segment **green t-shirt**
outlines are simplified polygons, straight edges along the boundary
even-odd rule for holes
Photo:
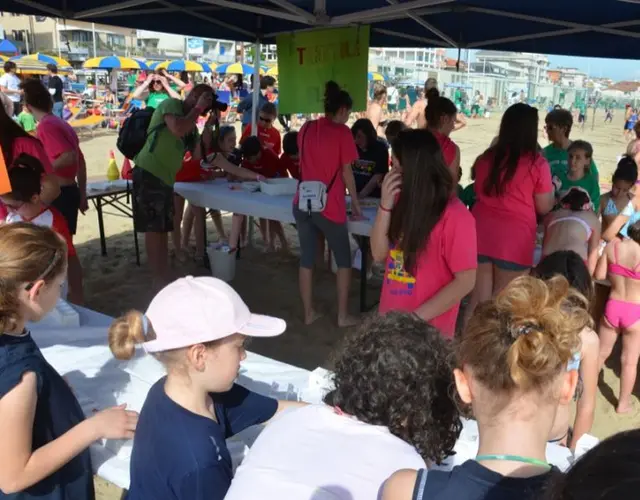
[[[475,186],[475,182],[468,185],[459,193],[459,197],[462,202],[471,210],[476,200]]]
[[[175,137],[165,125],[149,135],[143,148],[135,158],[135,165],[144,169],[160,179],[169,186],[174,186],[176,175],[181,167],[185,152],[185,140]],[[155,110],[150,121],[149,131],[164,123],[164,116],[168,114],[180,117],[184,116],[183,101],[172,98],[164,100]]]
[[[17,121],[22,127],[26,132],[31,132],[36,130],[36,122],[34,117],[32,114],[25,111],[23,111],[17,116]]]
[[[558,148],[551,144],[543,149],[543,155],[547,160],[551,168],[552,177],[556,177],[561,180],[566,178],[568,170],[568,151],[564,149]],[[568,181],[574,183],[569,185],[569,187],[574,185],[583,187],[588,191],[597,212],[599,205],[600,194],[599,181],[599,173],[596,165],[592,158],[588,174],[584,178],[579,181]],[[590,187],[588,188],[579,183],[583,183]],[[563,186],[562,190],[567,191],[566,190]]]
[[[553,176],[553,182],[555,187],[556,199],[559,201],[568,191],[572,187],[579,187],[587,191],[594,207],[594,211],[598,213],[600,205],[600,188],[594,176],[590,174],[585,175],[582,179],[576,180],[569,179],[566,173]]]
[[[146,105],[155,109],[157,109],[160,104],[170,98],[168,94],[164,92],[151,92],[148,96],[146,101]]]

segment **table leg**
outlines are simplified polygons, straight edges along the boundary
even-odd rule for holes
[[[363,236],[360,239],[360,245],[362,256],[361,260],[360,275],[360,311],[365,312],[368,310],[366,302],[367,296],[367,271],[368,267],[369,241],[369,237]]]
[[[138,237],[138,233],[136,229],[135,223],[135,219],[134,218],[133,224],[134,244],[135,245],[136,259],[137,266],[141,265],[140,257],[140,253]]]
[[[96,204],[96,209],[98,217],[99,229],[101,248],[101,253],[103,257],[107,255],[106,245],[106,241],[104,227],[102,205],[102,195],[95,198]]]
[[[250,215],[248,218],[248,236],[247,247],[250,248],[253,246],[254,223],[254,218]]]
[[[204,249],[203,264],[206,269],[211,269],[211,264],[209,258],[207,249],[208,245],[207,224],[207,220],[210,215],[210,210],[205,208],[204,223],[204,230],[203,228],[204,234],[203,238],[204,244]]]

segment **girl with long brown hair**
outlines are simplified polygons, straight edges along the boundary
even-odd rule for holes
[[[477,262],[475,222],[466,208],[454,194],[454,180],[443,158],[439,143],[428,130],[402,130],[393,144],[393,171],[386,176],[382,186],[382,198],[371,235],[371,247],[374,260],[386,263],[380,302],[380,313],[395,310],[413,312],[439,329],[447,337],[453,337],[461,299],[474,288]]]

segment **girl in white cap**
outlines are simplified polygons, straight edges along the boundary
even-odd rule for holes
[[[268,421],[280,410],[303,403],[278,401],[252,392],[235,383],[241,362],[246,356],[244,345],[246,337],[265,337],[276,336],[284,332],[286,324],[284,320],[252,314],[237,293],[226,283],[210,277],[186,277],[170,283],[154,297],[145,314],[135,311],[115,320],[109,331],[109,346],[117,359],[131,359],[137,343],[166,366],[167,375],[152,385],[141,411],[131,458],[129,499],[223,500],[232,479],[232,462],[225,440],[250,426]]]

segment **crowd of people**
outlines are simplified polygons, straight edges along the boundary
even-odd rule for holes
[[[244,109],[258,118],[257,135],[245,124],[238,149],[235,130],[218,123],[222,109],[210,84],[197,84],[181,95],[157,74],[144,82],[144,91],[155,98],[145,143],[137,153],[132,174],[135,229],[142,231],[157,293],[145,312],[132,311],[114,321],[107,336],[115,359],[131,359],[138,344],[165,366],[167,375],[152,385],[139,415],[120,405],[85,419],[71,389],[42,356],[25,323],[43,318],[56,304],[66,279],[71,301],[82,303],[82,271],[72,240],[79,212],[86,208],[86,166],[74,131],[54,113],[54,93],[37,80],[21,83],[18,96],[38,123],[36,138],[23,130],[4,109],[0,109],[1,144],[13,191],[0,197],[6,223],[0,226],[0,425],[9,431],[0,444],[0,491],[23,498],[94,499],[89,444],[98,439],[133,439],[129,498],[223,499],[247,498],[530,499],[600,498],[603,490],[631,496],[635,479],[631,467],[607,476],[604,463],[629,443],[616,436],[596,447],[565,476],[546,458],[548,445],[575,449],[593,425],[599,374],[621,334],[623,347],[619,413],[630,412],[640,350],[640,192],[636,192],[638,168],[633,156],[622,157],[613,176],[611,191],[602,196],[592,145],[582,140],[570,141],[574,117],[567,110],[555,109],[544,118],[550,146],[540,148],[538,110],[521,102],[505,110],[497,137],[473,163],[471,188],[461,186],[461,151],[451,134],[463,125],[455,103],[440,94],[433,79],[426,81],[424,97],[404,120],[385,120],[386,90],[377,89],[366,115],[348,127],[354,100],[333,81],[326,84],[323,115],[282,136],[273,126],[279,110],[265,97],[275,82],[265,76],[257,87],[259,109]],[[169,234],[178,255],[186,248],[194,228],[199,256],[204,252],[205,207],[187,206],[173,191],[174,182],[214,177],[250,180],[290,177],[300,180],[292,208],[300,244],[299,286],[306,325],[320,317],[313,300],[313,272],[326,242],[336,261],[337,325],[344,328],[361,322],[348,312],[352,259],[347,219],[361,219],[363,198],[380,198],[371,231],[371,257],[384,266],[379,312],[349,335],[335,358],[333,388],[319,405],[281,401],[255,394],[236,383],[247,337],[274,337],[287,327],[281,319],[252,314],[232,287],[212,277],[170,279]],[[480,444],[476,458],[448,470],[441,464],[456,451],[466,417],[477,420]],[[268,424],[235,474],[225,440],[252,425]],[[593,321],[594,279],[608,279],[612,290],[599,325]],[[260,221],[265,243],[289,249],[279,221]],[[244,244],[245,216],[234,214],[228,240],[232,252]],[[212,214],[218,233],[226,237],[219,213]],[[637,443],[637,432],[622,436]]]

